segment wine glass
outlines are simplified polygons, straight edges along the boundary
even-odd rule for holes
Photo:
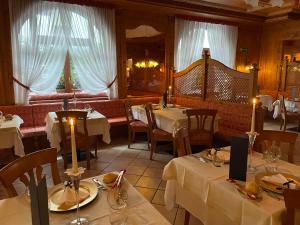
[[[111,223],[111,224],[118,225],[126,225],[127,223],[128,216],[127,216],[125,208],[127,207],[127,203],[128,195],[126,190],[120,187],[115,187],[110,190],[107,195],[107,200],[111,208],[118,211],[118,213],[114,214],[110,217]]]
[[[281,156],[281,151],[280,147],[273,144],[263,152],[264,158],[267,163],[266,170],[269,170],[271,172],[278,172],[278,170],[277,163]],[[274,164],[273,166],[271,165]],[[269,165],[271,166],[268,166]]]

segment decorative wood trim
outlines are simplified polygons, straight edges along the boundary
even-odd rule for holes
[[[205,17],[195,16],[179,14],[176,14],[175,17],[181,19],[194,21],[203,22],[218,24],[228,25],[235,26],[239,26],[239,23],[235,22],[228,21],[216,19],[209,18]]]

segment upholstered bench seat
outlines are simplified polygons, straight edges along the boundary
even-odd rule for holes
[[[123,125],[127,124],[127,120],[125,116],[124,117],[120,117],[108,118],[108,122],[112,125],[110,126],[116,126]]]
[[[45,126],[38,126],[34,127],[21,127],[21,129],[20,129],[22,134],[24,138],[27,138],[37,136],[41,136],[46,134],[45,130]]]

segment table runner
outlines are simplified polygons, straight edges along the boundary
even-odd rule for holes
[[[14,154],[21,157],[25,155],[24,148],[22,141],[22,135],[20,131],[20,126],[23,122],[23,121],[19,116],[15,115],[13,115],[13,119],[9,121],[5,121],[1,123],[0,128],[0,149],[10,148],[14,147]]]
[[[204,163],[190,156],[186,156],[180,158],[174,159],[167,164],[164,170],[163,179],[167,181],[165,196],[165,202],[168,209],[172,208],[175,202],[185,208],[189,211],[206,225],[212,225],[216,224],[221,225],[277,225],[281,224],[281,218],[282,214],[285,209],[284,201],[272,197],[262,191],[263,201],[252,201],[245,198],[235,189],[234,185],[226,181],[229,173],[229,166],[225,165],[218,168],[213,166],[212,163]],[[284,172],[289,172],[300,177],[300,167],[281,160],[277,166]],[[258,172],[265,171],[264,167],[265,163],[260,153],[254,153],[254,165],[258,167]],[[246,180],[254,180],[254,175],[248,175]],[[187,169],[191,174],[187,175]],[[220,170],[218,173],[216,169]]]
[[[88,116],[87,121],[87,125],[88,135],[91,136],[98,135],[102,135],[102,138],[105,143],[110,143],[111,139],[110,138],[110,125],[108,122],[107,118],[95,110],[93,113],[89,113]],[[46,117],[45,119],[46,123],[46,127],[47,139],[49,140],[50,144],[51,147],[55,147],[59,152],[60,148],[61,137],[60,133],[59,122],[56,118],[56,116],[55,112],[49,112]],[[69,129],[69,127],[66,123],[66,129]],[[79,126],[80,129],[83,126]]]

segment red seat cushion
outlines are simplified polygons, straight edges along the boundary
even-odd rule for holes
[[[135,121],[130,122],[130,126],[132,127],[143,128],[147,128],[148,126],[148,125],[141,121],[137,120]]]
[[[113,126],[122,125],[127,124],[127,120],[125,116],[124,117],[120,117],[108,118],[108,122]]]
[[[39,126],[35,127],[25,127],[21,128],[21,132],[24,138],[38,136],[44,135],[46,134],[45,131],[45,126]]]
[[[153,132],[153,136],[157,139],[166,140],[171,140],[173,138],[172,135],[172,134],[160,129],[155,129],[151,132]]]

